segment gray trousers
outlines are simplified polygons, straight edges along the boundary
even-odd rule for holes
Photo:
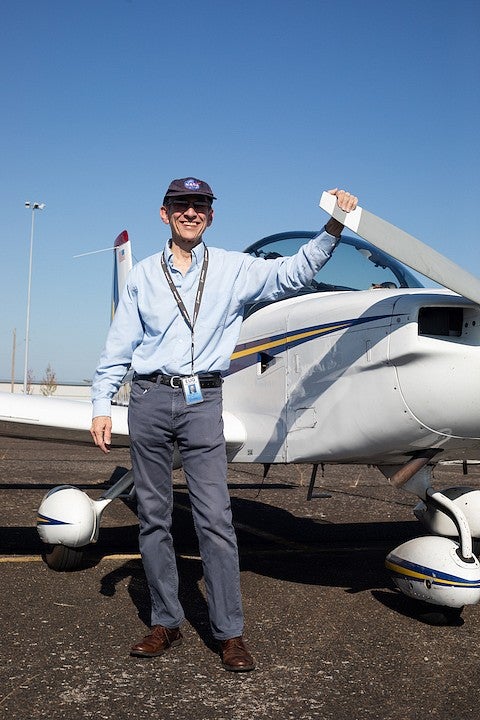
[[[243,634],[243,622],[237,542],[232,522],[231,505],[226,481],[227,467],[222,415],[222,388],[202,389],[204,402],[189,406],[185,403],[182,390],[146,380],[135,380],[132,384],[128,415],[132,462],[138,505],[140,551],[150,592],[152,609],[151,625],[160,624],[168,628],[178,627],[185,618],[178,596],[178,575],[171,531],[173,500],[172,471],[173,445],[177,442],[182,459],[202,561],[212,634],[219,641]]]

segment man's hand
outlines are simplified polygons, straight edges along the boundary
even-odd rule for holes
[[[331,194],[336,196],[337,200],[337,204],[344,212],[349,212],[355,209],[358,203],[358,199],[356,196],[352,195],[346,191],[336,188],[328,191]],[[339,238],[344,228],[343,224],[334,218],[330,218],[325,227],[327,232],[335,237]]]
[[[111,417],[107,416],[98,416],[93,418],[90,432],[96,446],[100,448],[106,454],[110,452],[112,424]]]
[[[358,203],[358,198],[355,196],[344,190],[340,190],[337,188],[327,191],[331,194],[337,196],[337,204],[342,210],[346,212],[350,212],[354,210]]]

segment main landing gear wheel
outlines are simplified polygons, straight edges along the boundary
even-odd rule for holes
[[[71,571],[75,570],[81,567],[84,561],[85,547],[73,548],[58,544],[59,545],[49,545],[42,554],[45,562],[52,570],[60,572]]]

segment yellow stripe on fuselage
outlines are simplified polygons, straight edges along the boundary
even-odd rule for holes
[[[288,335],[274,341],[264,342],[246,349],[234,352],[231,357],[231,360],[233,360],[284,345],[288,345],[310,337],[319,336],[323,334],[348,327],[350,323],[340,323],[340,324],[298,333],[294,335]]]

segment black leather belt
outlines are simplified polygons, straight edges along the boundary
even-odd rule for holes
[[[179,376],[177,375],[171,376],[160,373],[153,373],[149,375],[144,375],[135,373],[132,380],[146,380],[152,382],[157,382],[161,384],[167,385],[173,388],[177,388],[181,387],[181,380],[183,376]],[[223,381],[220,373],[207,373],[199,375],[200,387],[203,388],[213,388],[220,387]]]

